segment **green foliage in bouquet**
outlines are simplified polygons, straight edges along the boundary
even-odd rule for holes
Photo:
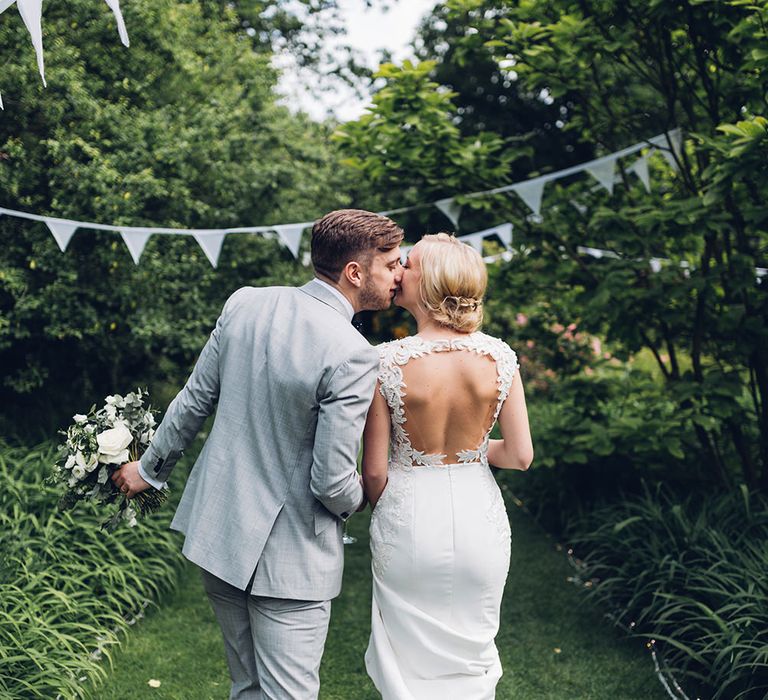
[[[50,482],[50,465],[58,456],[54,446],[43,445],[28,450],[0,443],[0,584],[0,698],[86,698],[108,673],[104,660],[111,661],[111,649],[148,604],[173,588],[183,560],[176,535],[167,530],[171,511],[147,518],[140,528],[125,528],[118,538],[104,533],[100,526],[103,514],[95,504],[83,503],[77,511],[62,512],[58,507],[59,489]]]
[[[78,501],[85,500],[111,504],[120,499],[118,510],[102,525],[106,530],[113,530],[124,520],[134,527],[138,515],[145,515],[161,506],[167,498],[166,492],[151,487],[129,500],[121,494],[111,477],[122,464],[139,459],[150,443],[154,434],[155,417],[151,408],[143,406],[148,394],[139,389],[124,396],[114,395],[106,397],[104,406],[97,410],[93,407],[87,415],[76,414],[72,425],[65,431],[66,441],[59,449],[59,459],[53,470],[53,480],[69,489],[60,498],[60,506],[64,509],[73,507]]]
[[[686,674],[684,686],[690,697],[710,697],[714,700],[762,700],[768,691],[768,579],[765,574],[768,560],[768,502],[743,487],[740,491],[699,496],[680,502],[663,489],[647,489],[641,496],[584,515],[572,528],[579,533],[572,539],[578,560],[578,577],[604,608],[610,609],[615,620],[634,635],[656,640],[667,671],[680,679]]]

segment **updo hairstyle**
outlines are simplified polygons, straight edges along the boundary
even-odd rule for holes
[[[457,331],[468,333],[474,332],[481,326],[483,318],[483,297],[487,284],[487,270],[481,256],[475,249],[445,232],[426,236],[421,239],[421,269],[420,294],[422,302],[432,318],[440,324]]]

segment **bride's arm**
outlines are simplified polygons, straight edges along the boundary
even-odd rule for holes
[[[368,413],[363,436],[364,446],[362,465],[363,483],[366,496],[374,508],[387,483],[387,473],[390,430],[390,419],[388,406],[377,385],[373,400]]]
[[[502,440],[490,440],[488,452],[488,459],[489,463],[499,468],[525,470],[530,466],[534,456],[523,387],[520,375],[518,371],[513,379],[508,396],[504,403],[500,412],[498,421],[502,436]]]

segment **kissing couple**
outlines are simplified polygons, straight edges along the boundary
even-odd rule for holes
[[[478,252],[448,234],[424,235],[401,265],[402,228],[384,216],[361,210],[337,210],[326,215],[312,226],[311,257],[316,278],[301,287],[240,288],[228,300],[186,384],[171,403],[142,461],[125,463],[112,478],[128,497],[166,481],[180,456],[215,410],[213,427],[189,477],[171,527],[184,533],[183,555],[200,567],[203,583],[223,634],[233,700],[312,700],[319,695],[319,670],[330,618],[331,600],[340,594],[343,568],[342,522],[370,502],[373,591],[371,634],[365,660],[368,673],[384,700],[492,699],[502,670],[494,641],[510,558],[510,528],[503,500],[489,466],[526,470],[534,456],[516,355],[505,342],[480,332],[487,272]],[[393,301],[414,315],[418,333],[373,348],[350,322],[357,311],[387,309]],[[365,438],[361,477],[356,469],[360,437]],[[489,439],[497,421],[502,439]]]

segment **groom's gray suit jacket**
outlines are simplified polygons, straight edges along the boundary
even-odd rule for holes
[[[184,388],[171,403],[141,464],[148,475],[165,481],[182,453],[216,406],[214,426],[191,473],[171,527],[185,533],[184,555],[207,571],[244,591],[253,575],[252,594],[302,600],[329,600],[340,593],[343,564],[341,524],[362,503],[362,491],[355,468],[359,442],[375,383],[379,355],[351,325],[348,311],[332,291],[314,280],[302,287],[241,288],[230,297]]]

